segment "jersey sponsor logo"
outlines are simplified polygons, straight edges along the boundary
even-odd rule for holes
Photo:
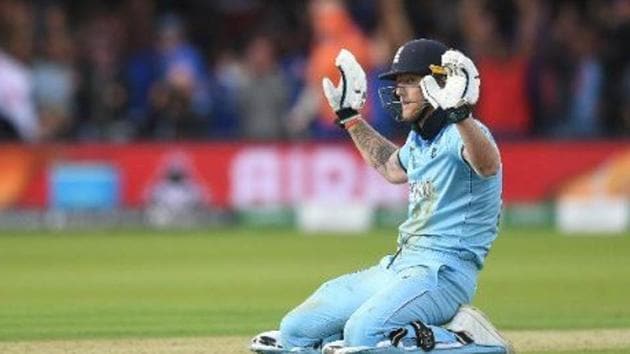
[[[418,233],[428,222],[435,210],[438,198],[437,191],[432,181],[428,180],[425,180],[420,182],[414,182],[410,183],[410,193],[409,198],[410,204],[409,219],[400,227],[407,230],[413,230],[413,233]]]
[[[433,199],[436,197],[437,193],[436,189],[432,181],[428,180],[417,182],[410,182],[410,188],[409,201],[412,203],[416,203],[424,199]]]

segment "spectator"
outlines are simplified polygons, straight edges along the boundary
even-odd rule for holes
[[[539,5],[535,0],[506,1],[488,1],[462,0],[460,10],[462,31],[477,65],[482,80],[480,89],[483,93],[475,108],[478,115],[498,137],[526,137],[530,131],[532,123],[531,112],[531,104],[526,93],[528,67],[533,45]]]
[[[626,135],[626,136],[630,134],[630,65],[626,65],[622,81],[622,91],[621,95],[623,102],[621,108],[621,119],[619,124],[621,128],[620,135]]]
[[[321,92],[321,82],[324,77],[336,78],[340,76],[336,68],[331,64],[340,49],[345,47],[353,52],[359,62],[366,64],[366,70],[370,70],[369,59],[368,41],[353,22],[340,1],[336,0],[312,0],[310,4],[310,22],[315,35],[307,67],[307,83],[290,114],[289,128],[294,135],[306,135],[310,124],[313,124],[313,136],[322,138],[340,136],[341,132],[334,124],[332,113]]]
[[[151,110],[147,134],[159,139],[172,139],[203,138],[207,133],[208,120],[211,106],[207,74],[203,58],[198,50],[186,40],[184,25],[179,17],[170,14],[163,17],[158,29],[159,81],[155,83],[151,90]]]
[[[38,136],[38,125],[35,105],[32,99],[31,70],[26,66],[7,53],[0,49],[0,121],[0,139],[5,140],[19,140],[32,142],[37,140]]]
[[[603,69],[599,58],[595,50],[597,45],[598,37],[593,28],[590,24],[582,22],[577,31],[574,33],[571,41],[572,45],[572,53],[576,62],[576,68],[573,76],[571,98],[569,105],[567,132],[570,136],[577,137],[590,137],[602,135],[602,122],[600,119],[600,101],[602,87],[603,73]]]
[[[39,113],[40,121],[40,139],[47,141],[52,140],[66,136],[71,125],[74,112],[75,92],[76,88],[74,68],[72,62],[73,51],[71,38],[68,33],[65,14],[59,6],[51,6],[45,9],[45,33],[43,41],[43,55],[34,62],[33,71],[33,81],[34,95]]]
[[[240,88],[243,84],[245,74],[242,63],[234,51],[227,49],[220,53],[214,67],[211,83],[213,101],[221,102],[212,106],[212,119],[210,129],[210,136],[213,138],[230,138],[238,136],[239,110],[239,101],[238,97]]]
[[[372,124],[375,129],[387,137],[394,138],[404,138],[408,132],[406,126],[395,121],[389,112],[384,109],[379,96],[379,88],[393,83],[378,79],[378,75],[390,69],[393,53],[402,45],[409,40],[412,36],[409,20],[404,11],[404,3],[399,0],[378,1],[376,12],[385,13],[389,14],[380,18],[375,29],[370,38],[370,48],[371,68],[366,71],[368,86],[368,103]]]
[[[275,55],[275,49],[271,38],[264,35],[258,35],[248,44],[245,54],[245,76],[237,96],[240,101],[238,105],[241,109],[240,120],[240,130],[243,137],[250,139],[280,139],[286,137],[286,120],[288,93],[287,84],[279,67]]]
[[[79,66],[80,78],[77,90],[78,104],[78,111],[75,129],[78,140],[128,140],[134,133],[125,118],[127,96],[122,75],[121,58],[122,25],[119,17],[114,13],[97,12],[94,17],[89,19],[80,29],[82,55]]]
[[[340,77],[331,61],[342,46],[353,51],[370,77],[379,73],[392,60],[387,54],[410,38],[432,36],[460,48],[476,59],[483,80],[477,112],[501,138],[530,137],[534,134],[575,138],[630,134],[628,95],[629,60],[626,48],[630,31],[630,1],[624,0],[579,1],[503,0],[427,0],[420,3],[412,0],[315,0],[291,2],[238,1],[165,3],[148,0],[74,2],[67,0],[37,2],[6,0],[0,2],[0,139],[31,141],[64,139],[125,141],[133,138],[164,139],[225,139],[243,135],[253,138],[314,137],[336,137],[344,134],[331,123],[330,112],[319,90],[322,76]],[[398,125],[386,116],[377,101],[378,80],[369,80],[373,85],[369,88],[366,116],[386,134],[399,135]],[[268,51],[257,36],[250,35],[257,28],[273,35],[274,57],[264,59]],[[282,100],[290,107],[284,128],[278,129],[271,117],[282,111]],[[446,12],[454,15],[438,20],[426,14]],[[240,56],[250,42],[254,55]],[[266,118],[253,119],[253,112],[265,112]],[[265,70],[260,62],[268,60],[275,63]],[[287,83],[280,89],[276,75]],[[270,87],[255,92],[251,87]],[[166,15],[155,21],[158,11]]]
[[[150,106],[150,89],[158,79],[158,57],[154,42],[154,2],[150,0],[134,0],[125,2],[123,9],[125,16],[125,23],[127,35],[126,52],[124,60],[124,83],[128,96],[126,116],[130,123],[134,128],[134,134],[142,136],[142,129],[147,126],[147,122]]]
[[[39,125],[35,106],[32,96],[32,72],[29,66],[32,48],[33,34],[32,9],[24,2],[8,0],[0,3],[0,140],[18,140],[32,142],[37,141],[39,134]]]
[[[604,74],[602,101],[602,116],[605,120],[605,126],[609,135],[630,136],[630,52],[627,48],[627,43],[630,43],[630,1],[624,0],[611,0],[604,6],[594,5],[598,18],[596,24],[600,25],[603,34],[599,39],[601,44],[599,50],[602,55]],[[620,72],[625,73],[620,76]]]

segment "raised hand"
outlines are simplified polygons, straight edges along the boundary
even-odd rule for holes
[[[336,123],[343,127],[352,118],[358,115],[358,111],[364,106],[367,95],[367,85],[365,72],[352,53],[346,49],[341,49],[335,60],[335,64],[341,74],[341,78],[336,88],[328,77],[322,79],[322,85],[325,97],[327,98],[328,102],[337,115]]]

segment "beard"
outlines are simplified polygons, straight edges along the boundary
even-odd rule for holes
[[[423,100],[423,101],[418,111],[412,121],[413,122],[418,124],[421,128],[424,123],[433,112],[434,110],[432,106],[427,100]]]

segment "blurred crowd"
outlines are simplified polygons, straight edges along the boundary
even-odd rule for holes
[[[377,81],[376,76],[387,69],[397,48],[411,38],[428,37],[438,39],[471,55],[481,74],[481,98],[474,113],[501,139],[546,138],[601,138],[630,136],[630,68],[628,54],[630,15],[630,0],[551,1],[539,0],[299,0],[191,0],[187,1],[149,0],[40,0],[0,0],[0,139],[34,142],[61,141],[108,141],[245,139],[249,140],[321,139],[342,137],[320,90],[322,76],[338,79],[333,59],[342,46],[351,50],[366,69],[369,82],[369,95],[364,114],[379,131],[392,138],[403,137],[407,128],[396,123],[380,106],[376,88],[387,83]]]

